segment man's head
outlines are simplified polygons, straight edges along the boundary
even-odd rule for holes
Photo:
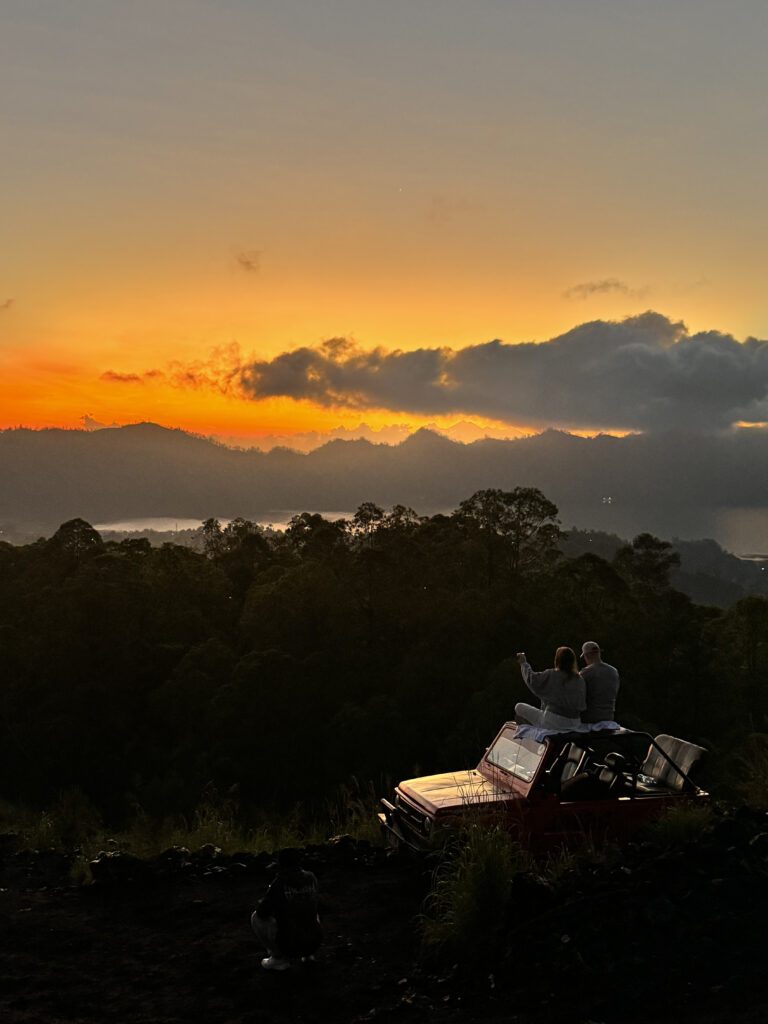
[[[582,646],[581,656],[587,665],[592,664],[600,660],[601,656],[601,650],[599,644],[593,641],[587,641]]]

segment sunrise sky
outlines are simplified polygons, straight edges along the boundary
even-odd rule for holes
[[[653,424],[715,426],[767,420],[768,358],[764,342],[732,343],[768,338],[766,166],[768,162],[768,4],[761,0],[134,0],[4,0],[0,9],[0,115],[2,119],[3,187],[0,197],[0,426],[78,426],[84,415],[105,424],[146,420],[231,437],[398,423],[449,425],[460,419],[513,428],[646,429]],[[596,414],[585,392],[594,386],[635,387],[639,393]]]

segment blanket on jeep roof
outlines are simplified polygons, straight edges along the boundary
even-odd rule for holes
[[[547,736],[559,735],[566,733],[586,733],[602,731],[614,732],[621,730],[621,726],[615,721],[602,721],[597,723],[582,723],[579,727],[566,730],[551,729],[525,724],[519,725],[516,734],[516,738],[529,738],[541,743]]]

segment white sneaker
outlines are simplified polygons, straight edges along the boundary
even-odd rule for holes
[[[275,956],[270,956],[261,960],[261,966],[266,970],[271,970],[282,971],[290,968],[291,964],[289,960],[280,958]]]

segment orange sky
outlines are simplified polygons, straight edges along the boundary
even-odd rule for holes
[[[697,329],[768,337],[768,295],[764,286],[766,111],[768,12],[761,0],[736,0],[728,7],[691,0],[515,4],[442,0],[382,5],[365,0],[279,0],[150,4],[6,0],[0,46],[0,109],[4,116],[3,250],[0,256],[0,426],[77,426],[85,413],[104,423],[150,420],[207,434],[253,436],[368,424],[428,421],[392,410],[323,409],[285,399],[256,402],[210,390],[173,387],[168,367],[205,363],[213,351],[237,342],[243,355],[263,359],[334,336],[354,337],[365,348],[461,347],[495,338],[543,341],[589,319],[626,317],[652,307]],[[163,373],[133,384],[103,377]]]

